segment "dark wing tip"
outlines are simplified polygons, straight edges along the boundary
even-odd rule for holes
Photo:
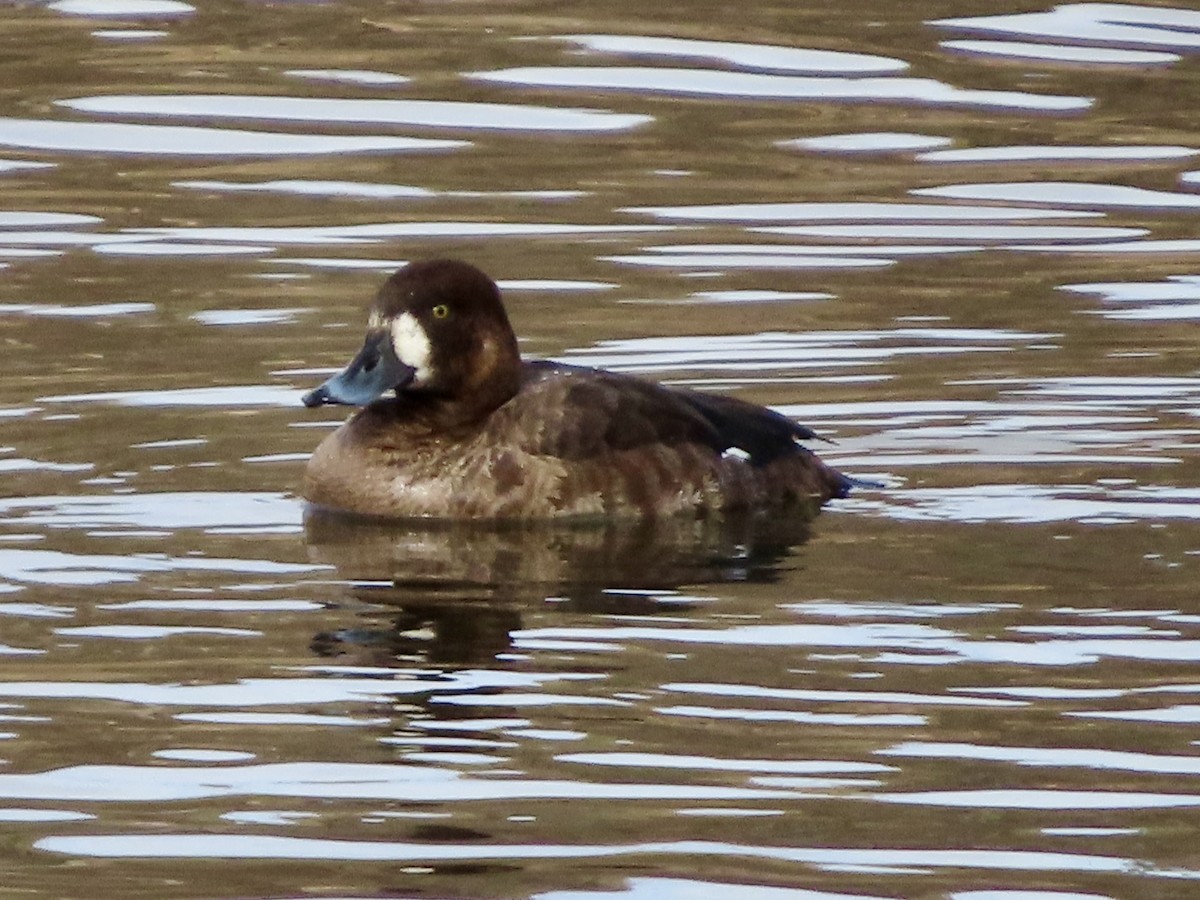
[[[698,413],[710,424],[723,451],[733,446],[748,453],[753,464],[761,465],[797,451],[798,442],[815,440],[833,443],[805,426],[773,410],[733,397],[674,389]]]

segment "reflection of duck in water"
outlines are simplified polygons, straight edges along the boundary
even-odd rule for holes
[[[496,285],[482,271],[459,261],[437,260],[409,264],[386,281],[372,306],[365,346],[347,368],[304,397],[306,406],[334,403],[366,406],[320,444],[308,465],[303,493],[314,504],[372,516],[507,519],[650,517],[784,507],[811,518],[828,499],[846,495],[850,482],[797,442],[815,437],[812,431],[768,409],[736,399],[665,386],[621,374],[542,361],[523,362]]]
[[[386,522],[310,508],[305,518],[305,536],[312,560],[334,565],[355,600],[370,604],[359,611],[367,621],[344,631],[317,635],[313,647],[323,656],[353,657],[358,662],[385,666],[400,656],[440,663],[480,663],[511,649],[511,633],[520,629],[525,617],[582,614],[647,616],[685,610],[693,603],[675,592],[681,587],[717,583],[773,580],[795,548],[807,540],[810,528],[802,516],[764,517],[749,514],[704,518],[646,518],[632,522],[539,522],[521,526],[463,521]],[[379,617],[391,620],[390,627],[379,627]]]

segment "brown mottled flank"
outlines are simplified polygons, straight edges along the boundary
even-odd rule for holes
[[[544,362],[522,362],[496,287],[481,271],[455,261],[432,261],[407,265],[384,285],[373,309],[386,321],[405,312],[413,314],[429,334],[433,376],[419,386],[398,388],[396,397],[373,401],[320,443],[308,465],[302,494],[312,503],[372,516],[506,519],[694,515],[758,508],[784,508],[812,517],[829,498],[845,495],[849,482],[796,442],[813,433],[775,412],[732,398],[674,388],[615,373]],[[428,310],[448,304],[450,315],[436,318]]]

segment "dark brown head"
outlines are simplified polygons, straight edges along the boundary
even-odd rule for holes
[[[346,369],[304,397],[307,407],[330,403],[365,405],[392,389],[398,394],[445,405],[459,419],[485,415],[513,397],[519,384],[520,364],[518,346],[495,283],[479,269],[461,261],[440,259],[410,263],[387,279],[371,307],[366,340],[361,351]]]

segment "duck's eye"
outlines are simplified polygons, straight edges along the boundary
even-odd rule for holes
[[[432,308],[432,314],[435,319],[444,319],[448,317],[449,313],[449,307],[444,304],[438,304]]]

